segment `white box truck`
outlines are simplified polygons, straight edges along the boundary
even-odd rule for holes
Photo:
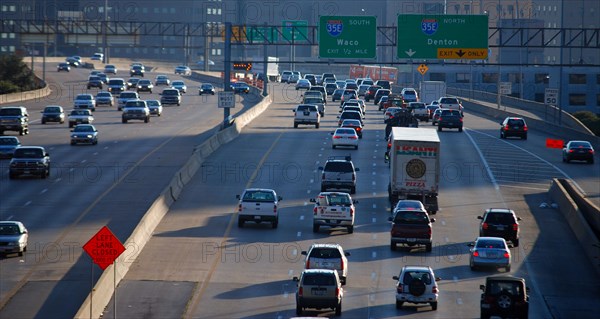
[[[279,65],[278,67],[279,58],[275,57],[267,57],[267,76],[270,82],[281,82],[281,76],[279,72]],[[258,74],[262,74],[264,71],[264,57],[255,57],[253,59],[252,72]]]
[[[389,198],[392,211],[398,201],[406,199],[420,200],[425,206],[429,213],[435,214],[438,210],[438,192],[440,173],[440,140],[436,130],[423,128],[415,128],[393,127],[390,137],[390,146],[389,153],[386,157],[390,165],[390,181],[388,187]]]
[[[420,100],[428,105],[434,101],[438,101],[442,97],[446,96],[446,83],[443,81],[421,81],[419,91]]]

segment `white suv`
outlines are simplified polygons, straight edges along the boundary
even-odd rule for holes
[[[305,269],[325,269],[336,270],[340,278],[342,285],[346,284],[348,269],[348,263],[347,256],[351,256],[349,252],[344,252],[343,248],[338,244],[319,244],[315,243],[310,247],[308,251],[302,251],[301,254],[306,256]]]
[[[433,310],[437,310],[439,289],[438,288],[437,281],[442,280],[438,277],[435,277],[433,270],[428,266],[403,266],[400,272],[399,276],[393,276],[393,279],[397,281],[396,288],[396,308],[400,309],[406,301],[407,302],[417,304],[430,304]]]

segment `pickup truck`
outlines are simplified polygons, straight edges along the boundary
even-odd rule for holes
[[[463,110],[463,106],[457,98],[453,97],[442,97],[438,100],[439,106],[440,108],[447,109],[459,110],[462,114]]]
[[[358,201],[353,200],[349,194],[344,192],[322,192],[315,198],[310,199],[310,202],[315,203],[313,210],[313,232],[318,232],[321,226],[337,227],[339,226],[346,227],[349,233],[353,233],[355,214],[355,209],[354,205]]]
[[[314,125],[318,129],[320,125],[320,118],[321,116],[318,110],[318,106],[311,104],[300,104],[293,110],[294,114],[294,128],[298,128],[298,125],[302,124],[305,125]]]
[[[278,227],[278,202],[282,200],[282,197],[277,195],[275,191],[271,189],[251,188],[245,190],[241,195],[236,195],[236,197],[239,201],[238,208],[238,227],[243,227],[246,221],[258,223],[267,222],[271,223],[273,229]]]
[[[412,111],[414,117],[422,121],[428,122],[430,117],[429,110],[426,106],[426,104],[422,102],[409,102],[408,105],[408,109]]]
[[[12,158],[9,164],[9,179],[14,179],[21,175],[37,175],[44,179],[50,175],[50,156],[42,146],[22,146],[14,150],[13,158]]]
[[[393,214],[389,219],[392,223],[390,245],[390,250],[395,251],[399,243],[411,247],[418,245],[424,245],[427,253],[432,251],[432,222],[436,222],[434,218],[430,218],[424,206],[420,201],[414,200],[400,200],[394,209]]]

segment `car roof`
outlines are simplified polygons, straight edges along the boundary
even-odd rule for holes
[[[403,270],[408,271],[427,271],[425,272],[433,271],[431,267],[429,266],[411,265],[405,265],[407,266],[403,266]]]
[[[481,237],[477,237],[476,241],[484,240],[491,241],[497,241],[506,242],[504,238],[498,237],[480,236]]]
[[[313,243],[310,248],[328,248],[335,249],[342,248],[339,244],[325,243]]]
[[[305,274],[328,274],[335,275],[336,270],[328,269],[307,269],[303,270],[304,275]]]
[[[504,208],[490,208],[486,210],[486,212],[503,213],[508,213],[512,214],[515,212],[510,209]]]
[[[495,275],[497,276],[492,276],[486,277],[486,280],[489,281],[519,281],[525,283],[525,279],[523,278],[510,275]]]
[[[275,191],[273,189],[259,188],[248,188],[243,191],[257,191],[272,192],[274,193]]]

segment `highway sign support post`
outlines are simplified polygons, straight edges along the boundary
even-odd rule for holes
[[[397,57],[403,59],[470,59],[483,60],[488,58],[488,15],[434,15],[412,14],[400,14],[397,19]]]
[[[544,100],[545,108],[552,107],[553,105],[555,109],[559,101],[559,90],[554,88],[547,88],[545,89]],[[553,122],[556,122],[556,116],[553,117]],[[560,117],[560,112],[559,115]],[[560,121],[559,124],[560,126]]]
[[[282,20],[282,37],[286,40],[290,41],[290,70],[295,71],[294,67],[295,53],[295,42],[302,41],[306,41],[308,32],[308,21],[304,20]]]
[[[224,91],[231,91],[231,83],[230,79],[231,75],[230,71],[231,69],[231,28],[232,26],[230,22],[225,22],[225,32],[224,55]],[[229,107],[224,107],[224,118],[222,128],[227,128],[230,124],[230,120],[231,116]]]
[[[320,16],[319,33],[319,58],[324,59],[344,58],[357,59],[376,59],[376,35],[377,28],[375,16]]]

